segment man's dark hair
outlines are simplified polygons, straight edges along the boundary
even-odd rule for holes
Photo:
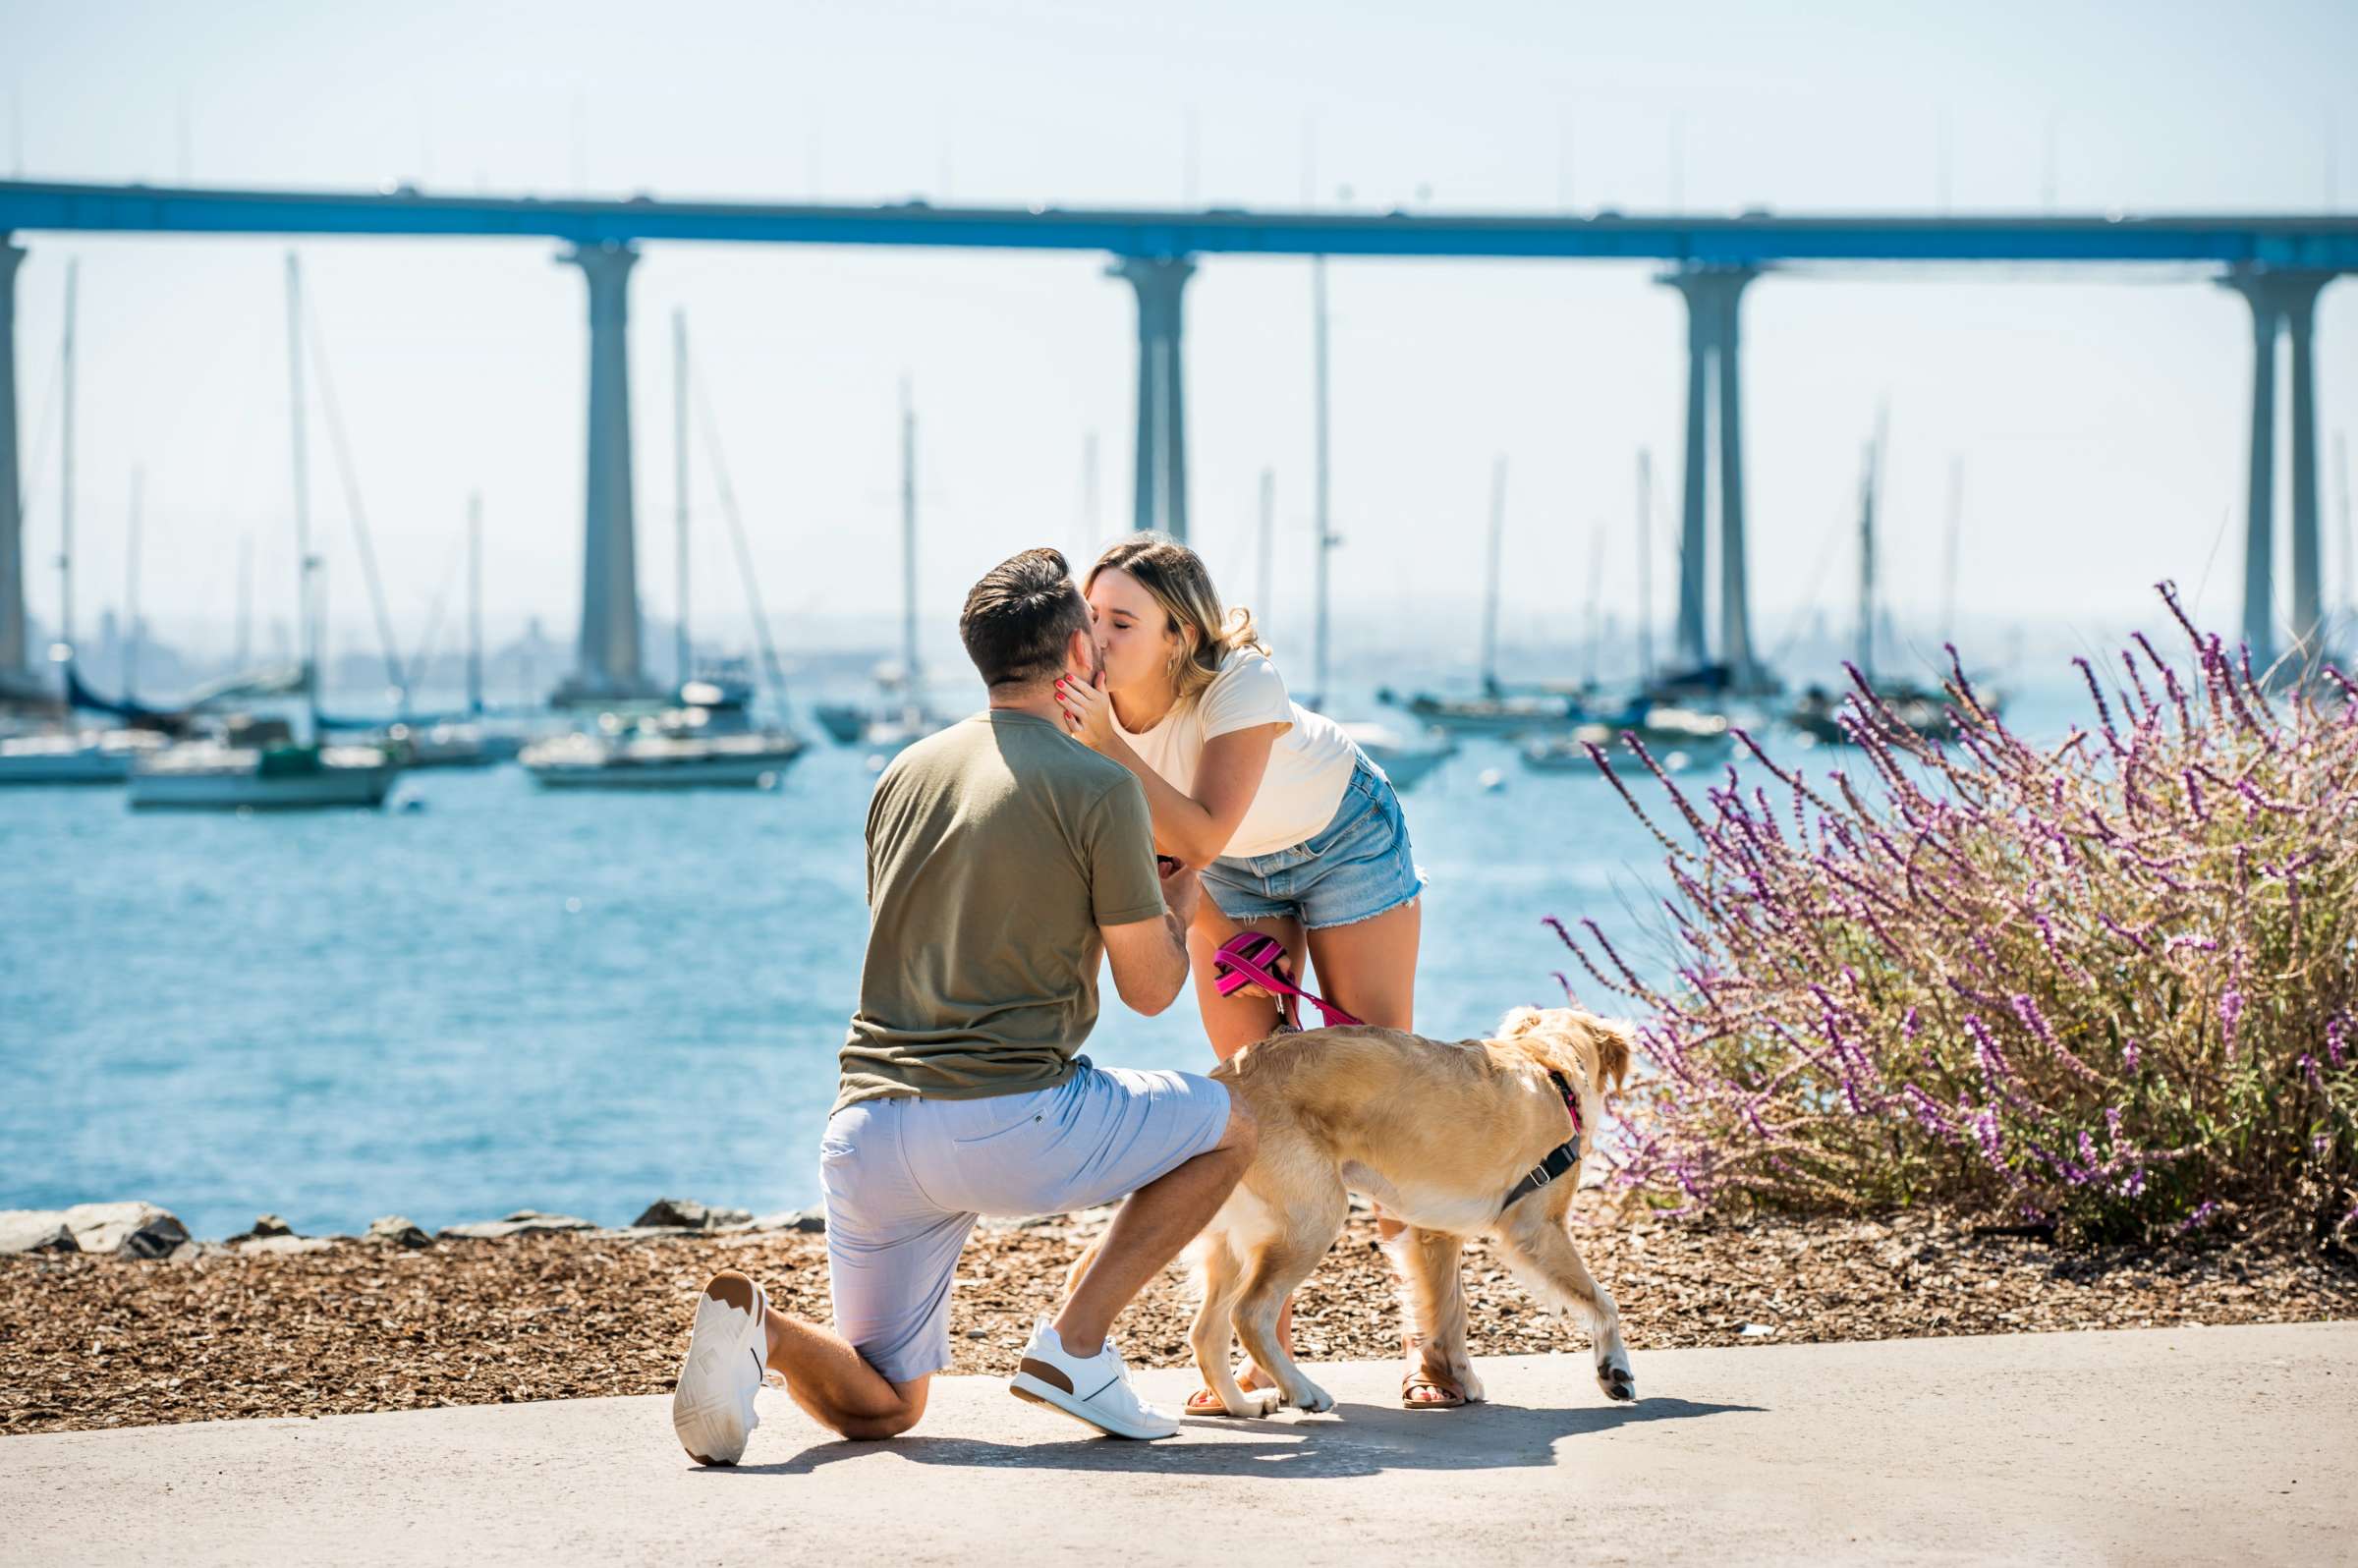
[[[1020,552],[986,573],[969,592],[958,624],[963,644],[988,687],[1050,679],[1062,671],[1070,636],[1091,630],[1091,611],[1071,579],[1066,559],[1054,548],[1039,547]]]

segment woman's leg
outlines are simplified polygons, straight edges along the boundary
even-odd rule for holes
[[[1287,966],[1295,977],[1302,975],[1306,941],[1299,922],[1287,916],[1232,921],[1219,911],[1207,890],[1189,935],[1190,953],[1201,1016],[1216,1059],[1224,1062],[1241,1049],[1273,1034],[1283,1019],[1274,998],[1243,991],[1228,997],[1219,996],[1212,960],[1220,946],[1241,931],[1252,930],[1271,935],[1285,947]],[[1207,1387],[1190,1398],[1186,1407],[1191,1414],[1224,1414],[1224,1406]],[[1283,1309],[1277,1330],[1280,1343],[1290,1348],[1290,1300]],[[1249,1368],[1242,1382],[1249,1390],[1269,1386],[1257,1368]]]
[[[1411,1030],[1416,968],[1421,936],[1421,902],[1420,898],[1365,921],[1309,930],[1307,944],[1317,979],[1316,988],[1335,1005],[1371,1026],[1403,1031]]]
[[[1421,937],[1421,898],[1365,921],[1311,930],[1307,940],[1319,991],[1334,1004],[1371,1026],[1405,1031],[1411,1029],[1416,969]],[[1382,1241],[1392,1242],[1405,1228],[1400,1221],[1378,1211],[1377,1228]],[[1447,1403],[1447,1398],[1429,1383],[1412,1392],[1418,1403]],[[1422,1366],[1414,1334],[1404,1330],[1403,1352],[1412,1369]]]

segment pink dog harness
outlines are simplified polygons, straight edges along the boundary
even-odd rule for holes
[[[1538,1191],[1577,1168],[1582,1152],[1583,1122],[1576,1092],[1568,1080],[1559,1072],[1550,1070],[1549,1077],[1561,1095],[1571,1123],[1572,1137],[1554,1148],[1511,1190],[1501,1204],[1501,1213],[1525,1197]]]

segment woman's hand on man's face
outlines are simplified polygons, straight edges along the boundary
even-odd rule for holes
[[[1103,688],[1104,677],[1101,669],[1089,683],[1070,676],[1058,678],[1055,689],[1057,700],[1063,709],[1068,733],[1093,749],[1104,751],[1113,741],[1113,720],[1110,700]]]

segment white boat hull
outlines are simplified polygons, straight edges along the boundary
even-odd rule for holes
[[[271,810],[382,807],[399,769],[388,765],[327,765],[314,772],[267,777],[256,771],[207,770],[139,770],[130,779],[129,804],[136,809],[228,810]]]
[[[611,746],[586,736],[525,749],[521,761],[535,782],[544,788],[623,790],[702,788],[758,788],[773,783],[806,748],[802,744],[749,745],[727,737],[708,741],[656,741]]]
[[[127,781],[138,758],[163,750],[163,738],[142,732],[84,732],[78,734],[48,734],[0,741],[0,785],[115,785]]]
[[[94,750],[64,753],[0,756],[0,785],[114,785],[123,783],[130,775],[132,758],[127,755],[114,755]]]
[[[1381,769],[1396,791],[1407,791],[1457,754],[1457,743],[1444,732],[1430,730],[1421,735],[1408,734],[1387,724],[1365,721],[1348,721],[1340,725],[1364,756]]]
[[[1363,748],[1381,770],[1397,792],[1408,791],[1449,759],[1454,753],[1442,750],[1383,752]]]
[[[537,784],[549,788],[597,789],[663,789],[728,787],[757,788],[774,780],[790,763],[796,754],[785,754],[769,758],[730,758],[649,764],[569,766],[563,764],[528,766]]]

